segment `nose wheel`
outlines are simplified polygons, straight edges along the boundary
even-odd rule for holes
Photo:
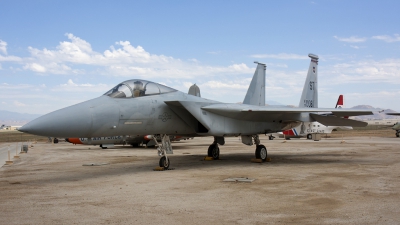
[[[170,164],[170,159],[165,157],[166,156],[162,156],[159,161],[159,166],[165,168],[163,169],[168,169]]]
[[[165,169],[166,170],[168,169],[170,165],[170,161],[166,154],[173,154],[171,143],[168,135],[164,134],[161,134],[161,143],[160,145],[157,141],[156,135],[153,135],[153,139],[157,146],[158,153],[161,157],[159,161],[159,166]]]

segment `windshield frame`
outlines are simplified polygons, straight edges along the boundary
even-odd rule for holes
[[[137,79],[131,79],[133,80],[128,80],[120,83],[105,93],[103,94],[112,98],[135,98],[140,97],[152,96],[165,94],[169,93],[176,92],[177,90],[167,86],[157,83],[145,80]],[[122,87],[127,87],[127,89],[121,88]],[[125,91],[129,90],[129,93]],[[127,93],[129,96],[127,97]]]

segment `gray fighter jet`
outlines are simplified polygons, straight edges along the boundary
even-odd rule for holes
[[[311,60],[305,84],[305,90],[300,101],[303,107],[299,108],[277,107],[271,107],[265,106],[265,78],[266,64],[255,62],[257,67],[244,100],[243,104],[223,103],[187,94],[157,83],[138,79],[124,81],[113,88],[100,97],[49,113],[30,122],[19,129],[23,132],[44,136],[61,137],[87,137],[85,138],[125,135],[156,134],[161,135],[161,144],[157,144],[160,157],[159,166],[168,169],[171,160],[166,155],[172,153],[172,149],[169,135],[192,136],[214,136],[214,140],[208,148],[208,155],[218,160],[220,154],[219,145],[224,145],[225,137],[240,136],[243,144],[256,146],[255,157],[262,160],[267,160],[267,148],[259,142],[259,134],[273,133],[289,129],[297,126],[302,122],[310,122],[317,121],[327,126],[331,125],[340,126],[366,126],[367,123],[343,118],[348,116],[371,115],[373,111],[354,109],[329,109],[317,108],[317,97],[315,93],[317,89],[318,56],[309,53]]]

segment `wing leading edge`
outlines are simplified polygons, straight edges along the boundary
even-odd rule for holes
[[[213,104],[200,108],[206,111],[231,118],[241,120],[269,122],[280,121],[284,122],[289,121],[298,121],[311,122],[316,121],[327,126],[333,125],[342,126],[365,126],[368,124],[359,121],[341,118],[341,117],[367,115],[372,115],[373,111],[369,110],[351,109],[314,108],[299,108],[281,107],[279,108],[263,106],[255,106],[235,104]],[[324,113],[322,114],[316,114],[318,113]]]

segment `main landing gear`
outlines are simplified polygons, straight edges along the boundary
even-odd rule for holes
[[[225,143],[224,137],[220,137],[214,136],[214,140],[212,144],[209,146],[207,154],[208,152],[208,157],[212,157],[215,160],[219,159],[220,152],[218,144],[222,145],[226,144]]]
[[[252,135],[253,141],[254,139],[254,143],[256,146],[255,155],[256,159],[261,159],[262,161],[266,161],[267,159],[267,150],[265,146],[260,144],[259,136],[257,135]]]
[[[214,143],[210,145],[208,149],[208,156],[211,157],[216,160],[217,159],[219,159],[219,155],[220,153],[218,143]]]
[[[170,164],[170,160],[167,156],[167,154],[173,154],[171,143],[168,135],[164,134],[161,135],[161,139],[162,143],[160,144],[157,142],[156,135],[153,135],[153,139],[156,144],[158,152],[158,155],[162,157],[160,159],[159,162],[159,166],[164,168],[165,170],[169,168]]]
[[[274,140],[274,138],[275,138],[272,134],[268,136],[269,140]]]
[[[400,130],[397,130],[396,133],[396,137],[400,137]]]

